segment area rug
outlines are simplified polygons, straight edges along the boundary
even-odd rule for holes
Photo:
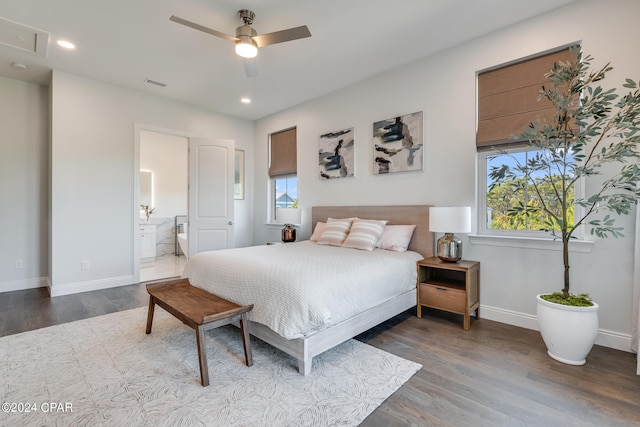
[[[420,369],[419,365],[352,339],[314,358],[310,376],[300,375],[295,368],[296,360],[252,336],[254,366],[245,366],[241,337],[238,329],[230,325],[209,331],[206,338],[210,380],[209,387],[201,387],[195,332],[157,306],[152,334],[145,334],[147,308],[142,308],[120,312],[0,338],[0,395],[2,406],[0,425],[23,426],[57,425],[90,426],[341,426],[358,425],[380,404]]]

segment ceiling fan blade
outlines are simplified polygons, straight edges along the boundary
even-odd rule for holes
[[[253,58],[249,59],[245,59],[243,60],[244,64],[245,72],[247,78],[253,78],[258,76],[258,63],[257,58]]]
[[[253,36],[252,39],[258,47],[261,47],[278,43],[290,41],[303,38],[310,37],[311,33],[306,25],[297,27],[256,36]]]
[[[192,28],[221,38],[227,40],[234,42],[238,41],[239,39],[235,37],[209,28],[173,15],[170,17],[170,21],[172,21]]]

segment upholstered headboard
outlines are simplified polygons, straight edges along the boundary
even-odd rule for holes
[[[312,230],[314,229],[317,222],[325,221],[329,217],[335,218],[358,217],[364,219],[370,219],[387,220],[389,225],[417,225],[408,249],[419,253],[425,257],[430,257],[434,255],[434,240],[433,233],[429,231],[429,205],[398,205],[396,206],[320,206],[312,207]]]

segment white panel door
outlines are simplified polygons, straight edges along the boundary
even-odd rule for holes
[[[188,209],[189,222],[188,233],[189,256],[204,251],[224,249],[233,247],[234,189],[234,140],[219,140],[213,141],[195,138],[191,138],[189,145],[189,186]]]

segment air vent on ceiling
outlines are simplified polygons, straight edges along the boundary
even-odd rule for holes
[[[49,34],[43,31],[20,24],[0,17],[0,44],[26,52],[38,55],[46,58]]]
[[[161,87],[166,87],[167,85],[168,84],[164,83],[146,78],[144,81],[146,83],[154,85]]]

